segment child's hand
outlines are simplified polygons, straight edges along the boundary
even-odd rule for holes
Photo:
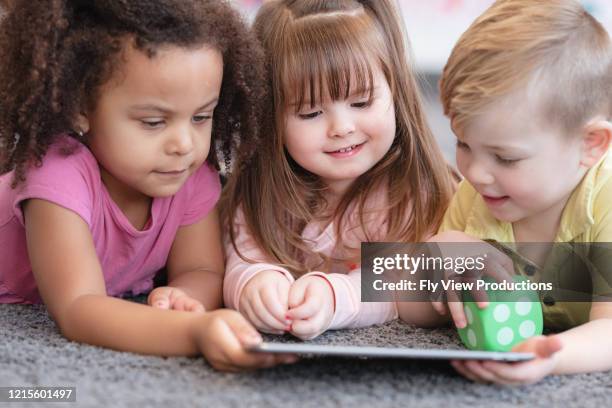
[[[289,309],[288,316],[292,321],[290,332],[294,335],[303,340],[311,339],[317,336],[327,329],[332,320],[335,309],[335,301],[333,289],[330,285],[324,278],[317,276],[305,276],[294,282],[289,292]]]
[[[177,288],[166,286],[156,288],[152,291],[150,293],[147,300],[148,304],[154,307],[162,309],[170,309],[182,311],[200,312],[204,312],[205,309],[202,303],[186,294],[183,290]]]
[[[235,311],[226,309],[220,309],[212,312],[205,313],[195,328],[195,338],[201,352],[212,367],[218,370],[235,372],[247,369],[265,368],[280,364],[288,364],[296,362],[298,359],[296,355],[261,353],[248,352],[249,348],[261,343],[262,339],[260,335],[246,320],[241,314]]]
[[[452,361],[451,364],[461,374],[475,382],[487,382],[510,385],[529,384],[537,382],[553,371],[557,363],[555,353],[562,349],[562,343],[556,336],[538,336],[529,339],[515,346],[511,351],[520,352],[532,352],[536,355],[535,359],[526,362],[514,363],[508,363],[489,361],[478,361],[474,360],[462,361]]]
[[[273,270],[259,272],[247,282],[242,292],[239,303],[239,311],[244,314],[257,329],[264,332],[276,334],[282,334],[290,328],[290,321],[286,318],[288,309],[288,300],[290,284],[289,280],[281,273]]]
[[[431,238],[428,242],[437,242],[440,246],[441,256],[453,258],[475,258],[480,257],[484,259],[484,270],[475,274],[467,271],[461,275],[452,271],[447,271],[443,279],[447,281],[452,279],[456,282],[474,282],[474,288],[477,279],[481,279],[483,275],[489,276],[500,282],[505,280],[510,282],[514,273],[514,265],[510,257],[488,243],[472,237],[460,231],[446,231]],[[456,328],[464,328],[467,323],[460,294],[450,288],[446,293],[446,303],[437,299],[432,301],[433,308],[441,315],[446,315],[449,310]],[[474,289],[471,293],[480,309],[486,307],[488,303],[486,292]],[[457,245],[463,242],[467,245]]]

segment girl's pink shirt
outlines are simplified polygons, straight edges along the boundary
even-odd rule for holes
[[[28,172],[26,184],[11,190],[12,172],[0,177],[0,288],[0,303],[37,303],[41,302],[27,254],[24,220],[21,205],[22,201],[34,198],[46,200],[76,213],[86,222],[90,229],[98,258],[101,265],[108,295],[115,296],[144,293],[151,289],[155,273],[165,267],[172,243],[179,228],[199,221],[213,209],[220,195],[221,187],[217,172],[205,164],[191,176],[174,196],[152,199],[150,220],[142,231],[134,228],[119,208],[113,201],[101,180],[98,163],[88,148],[71,138],[64,137],[51,146],[44,158],[42,166],[33,168]],[[62,151],[67,147],[75,150],[70,156]]]
[[[305,260],[306,266],[315,271],[306,274],[319,276],[327,280],[333,289],[335,300],[335,313],[328,329],[334,329],[364,327],[385,322],[397,318],[398,312],[394,302],[361,302],[361,272],[359,261],[361,242],[367,240],[363,231],[366,227],[372,241],[384,240],[386,228],[384,211],[370,211],[366,213],[363,228],[358,220],[358,210],[353,206],[347,216],[349,227],[343,231],[342,242],[344,248],[337,248],[338,241],[334,222],[324,225],[314,223],[308,224],[302,235],[306,243],[317,253],[340,260],[324,268],[322,258],[316,256]],[[237,230],[236,244],[243,256],[258,262],[251,263],[244,261],[235,250],[228,238],[224,241],[227,259],[224,283],[224,299],[226,306],[238,310],[240,296],[247,282],[261,271],[272,270],[280,272],[292,283],[296,280],[289,271],[266,258],[254,241],[245,225],[242,212],[240,212],[235,223]],[[376,198],[369,200],[369,205],[376,208],[383,203],[380,197],[384,197],[384,191],[371,195]],[[317,270],[317,266],[326,270]]]

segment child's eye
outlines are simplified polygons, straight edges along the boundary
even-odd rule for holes
[[[302,114],[298,114],[298,116],[299,118],[304,120],[313,119],[322,114],[322,111],[316,111],[314,112]]]
[[[366,108],[370,106],[372,102],[369,100],[365,101],[357,102],[351,104],[352,107],[357,108]]]
[[[149,119],[145,120],[141,120],[139,121],[143,124],[145,128],[154,129],[161,127],[165,123],[164,120],[154,120]]]
[[[495,158],[497,162],[503,165],[509,166],[515,164],[521,160],[519,159],[512,159],[504,158],[498,155],[495,155]]]
[[[204,123],[213,117],[210,115],[200,114],[202,115],[197,115],[193,116],[192,121],[197,124]]]

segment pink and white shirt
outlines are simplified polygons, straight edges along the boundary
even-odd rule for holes
[[[326,225],[311,222],[301,235],[314,252],[336,260],[327,266],[323,265],[322,257],[316,256],[305,260],[305,264],[313,267],[314,271],[307,274],[319,276],[327,280],[333,289],[335,300],[335,313],[328,329],[355,328],[379,324],[397,318],[398,312],[394,302],[361,302],[361,270],[358,264],[360,253],[361,242],[366,240],[364,228],[369,231],[373,240],[384,240],[386,225],[383,211],[367,211],[364,216],[364,227],[358,221],[358,212],[354,206],[348,209],[348,228],[343,231],[342,241],[343,247],[337,248],[336,224],[333,222]],[[225,239],[226,261],[226,269],[224,281],[224,300],[227,307],[238,310],[241,293],[248,281],[258,273],[267,270],[274,270],[280,272],[292,283],[296,280],[289,271],[266,258],[256,244],[245,225],[241,211],[237,217],[236,226],[237,230],[236,243],[242,255],[249,259],[259,261],[255,263],[245,262],[235,250],[229,239]],[[370,205],[375,205],[377,200],[370,200]],[[325,270],[316,270],[316,265]]]

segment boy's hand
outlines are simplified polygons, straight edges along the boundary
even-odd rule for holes
[[[536,355],[535,359],[525,362],[513,363],[509,363],[490,361],[478,361],[474,360],[460,361],[455,360],[451,362],[452,366],[460,373],[471,380],[477,382],[504,384],[508,385],[531,384],[537,382],[552,372],[557,364],[555,353],[562,349],[562,343],[556,336],[538,336],[529,339],[515,346],[511,351],[520,352],[531,352]]]
[[[289,281],[282,273],[272,270],[260,272],[250,279],[245,286],[240,297],[239,304],[239,311],[244,314],[257,329],[267,333],[282,334],[290,329],[290,322],[287,318],[289,290],[291,285]]]
[[[194,335],[199,349],[211,366],[218,370],[234,372],[253,369],[270,367],[279,364],[289,364],[295,362],[299,359],[295,355],[248,352],[249,348],[261,343],[262,339],[258,332],[253,328],[241,314],[235,311],[226,309],[221,309],[206,313],[196,323],[194,327]]]
[[[499,282],[506,280],[511,281],[514,274],[514,264],[508,256],[487,242],[476,239],[460,231],[447,231],[432,237],[428,242],[436,243],[440,245],[441,256],[445,258],[470,258],[483,257],[485,268],[476,274],[467,271],[463,274],[454,273],[454,271],[448,271],[443,278],[445,281],[452,280],[456,282],[473,282],[474,288],[476,287],[476,281],[485,275],[493,278]],[[446,302],[439,300],[432,300],[432,306],[439,314],[444,315],[449,311],[457,328],[464,328],[467,323],[460,294],[450,288],[446,293]],[[472,295],[480,308],[485,308],[488,304],[486,292],[473,289]],[[460,247],[460,243],[466,243]]]
[[[153,307],[164,309],[169,309],[182,311],[201,312],[205,312],[205,309],[202,303],[186,294],[183,290],[177,288],[166,286],[153,289],[148,296],[147,303]]]
[[[335,301],[333,289],[325,279],[319,276],[303,276],[292,284],[289,294],[289,310],[287,315],[292,321],[290,329],[291,333],[302,340],[312,339],[326,330],[329,326],[332,320],[335,310]]]

